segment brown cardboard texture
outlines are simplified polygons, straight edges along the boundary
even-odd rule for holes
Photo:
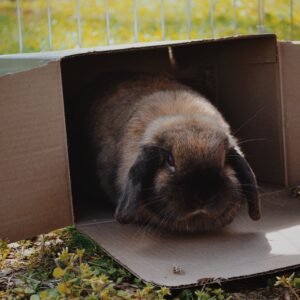
[[[28,237],[73,223],[73,218],[79,230],[91,237],[119,262],[142,279],[161,285],[176,287],[195,285],[207,281],[228,280],[292,268],[300,263],[300,201],[289,196],[288,187],[299,183],[300,175],[299,125],[298,118],[300,112],[298,79],[300,70],[300,45],[284,41],[278,44],[274,35],[256,36],[244,36],[225,39],[88,49],[24,55],[8,55],[0,57],[0,120],[0,187],[1,191],[0,236],[14,240]],[[104,204],[104,196],[96,191],[89,169],[85,163],[85,154],[78,121],[86,105],[85,92],[95,78],[104,88],[108,73],[136,71],[171,74],[205,95],[219,108],[240,140],[242,147],[262,186],[274,186],[262,189],[262,221],[252,222],[243,210],[233,224],[215,233],[184,235],[173,235],[132,225],[120,225],[112,219],[112,208]],[[180,267],[182,271],[179,275],[173,272],[174,265]]]
[[[1,222],[0,229],[0,236],[15,240],[31,236],[70,224],[72,220],[68,168],[68,162],[62,93],[59,62],[52,62],[45,67],[33,69],[29,71],[1,77],[0,82],[0,129],[0,179],[1,201],[0,218]]]

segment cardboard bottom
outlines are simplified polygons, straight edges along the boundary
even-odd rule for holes
[[[185,286],[191,286],[208,282],[228,280],[244,277],[251,277],[257,274],[274,272],[280,269],[287,269],[300,264],[300,199],[290,197],[287,190],[267,189],[262,193],[262,220],[255,222],[251,220],[244,209],[231,225],[215,233],[179,234],[167,234],[134,225],[121,225],[112,220],[76,224],[79,230],[93,239],[110,255],[117,261],[131,272],[145,281],[151,282],[156,285],[174,288]],[[178,272],[174,272],[174,268],[178,267]]]

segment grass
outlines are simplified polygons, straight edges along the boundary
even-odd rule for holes
[[[72,226],[37,237],[30,240],[25,240],[10,244],[5,240],[0,240],[0,300],[24,299],[33,300],[78,300],[82,299],[91,300],[119,300],[123,299],[144,300],[161,300],[165,299],[202,300],[283,299],[299,299],[300,278],[295,275],[283,276],[266,280],[266,288],[244,292],[228,293],[220,287],[215,288],[203,287],[199,289],[170,290],[164,287],[159,288],[147,283],[142,282],[116,263],[101,250],[93,241],[82,235]]]
[[[127,271],[118,265],[90,240],[76,231],[72,226],[31,240],[26,240],[10,244],[4,241],[0,245],[0,299],[28,299],[32,300],[49,299],[85,299],[89,300],[106,299],[163,299],[169,292],[167,288],[158,289],[149,284],[145,285]]]
[[[20,0],[24,52],[45,51],[50,49],[47,20],[47,0]],[[76,12],[77,8],[77,0],[49,0],[50,4],[52,21],[51,26],[53,37],[52,42],[54,50],[73,48],[78,47],[78,36]],[[80,0],[80,10],[82,29],[82,47],[89,47],[107,44],[105,16],[105,0]],[[110,44],[134,43],[133,30],[133,0],[109,0],[110,28]],[[161,0],[137,0],[138,32],[138,41],[142,42],[153,41],[158,41],[162,39],[160,10],[161,12]],[[18,35],[18,26],[16,12],[16,0],[0,0],[0,54],[19,52]],[[266,0],[265,5],[265,31],[277,33],[280,39],[291,39],[290,0]],[[189,35],[187,24],[187,9],[185,0],[164,0],[165,22],[165,39],[170,40],[186,39]],[[212,36],[210,24],[210,0],[191,0],[191,26],[190,37],[194,39],[208,38]],[[233,0],[214,0],[214,37],[221,37],[235,34],[234,27],[234,17]],[[252,34],[258,32],[257,0],[237,0],[237,34]],[[300,1],[294,1],[293,30],[293,39],[300,39]]]

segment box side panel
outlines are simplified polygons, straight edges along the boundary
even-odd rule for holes
[[[59,62],[55,62],[43,67],[29,71],[7,76],[0,78],[0,155],[0,188],[1,192],[0,203],[0,238],[8,238],[13,241],[49,231],[72,223],[69,175],[68,170],[68,158],[67,154],[60,68]]]
[[[286,151],[286,163],[288,182],[289,187],[300,183],[300,105],[300,45],[289,42],[279,42],[280,66],[280,70],[282,89],[282,94],[284,114],[284,123]]]
[[[259,181],[274,184],[285,185],[284,155],[283,142],[283,135],[281,113],[281,103],[278,79],[278,64],[252,64],[250,65],[238,65],[227,67],[219,67],[217,72],[218,76],[217,80],[219,89],[218,99],[219,107],[232,127],[233,134],[238,138],[240,147],[245,152],[246,157],[253,169]]]
[[[194,86],[205,85],[209,88],[207,95],[217,106],[231,125],[233,133],[240,141],[241,147],[260,181],[275,184],[285,185],[284,153],[283,147],[282,111],[280,97],[280,90],[278,78],[278,68],[277,45],[276,40],[268,38],[260,40],[243,40],[238,42],[229,41],[225,43],[211,44],[186,48],[180,46],[174,47],[174,56],[176,60],[178,73],[190,66],[189,72],[184,72],[194,80]],[[195,81],[192,77],[200,79],[202,75],[202,80]]]

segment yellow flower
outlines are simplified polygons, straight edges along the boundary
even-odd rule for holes
[[[101,299],[105,300],[109,300],[112,299],[110,295],[110,293],[109,289],[104,289],[100,294]]]
[[[57,267],[56,267],[53,272],[53,277],[57,279],[63,277],[65,274],[65,270],[61,269],[63,268]]]
[[[41,292],[40,293],[39,295],[42,300],[45,299],[49,298],[48,297],[48,292],[45,290]]]
[[[81,276],[82,278],[86,278],[92,275],[92,272],[88,264],[84,263],[81,263],[80,266]]]
[[[64,262],[66,262],[68,260],[69,256],[68,247],[64,248],[66,249],[63,249],[61,253],[60,252],[58,257],[59,259],[60,260]]]
[[[81,258],[81,256],[82,258],[85,252],[85,249],[77,249],[76,252],[77,256]]]
[[[62,282],[63,283],[59,283],[57,287],[57,289],[60,293],[64,294],[68,294],[70,293],[70,289],[67,287],[66,283]]]

